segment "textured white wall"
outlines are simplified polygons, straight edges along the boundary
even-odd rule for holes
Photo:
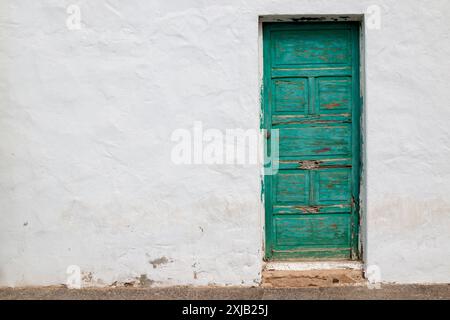
[[[383,9],[381,30],[366,30],[366,209],[364,250],[366,263],[380,266],[383,281],[408,282],[450,282],[450,131],[449,120],[450,42],[449,1],[373,0],[218,1],[154,0],[110,1],[3,0],[0,7],[0,286],[61,284],[66,282],[66,268],[71,264],[80,265],[86,285],[99,285],[128,282],[157,285],[206,284],[254,285],[259,282],[262,263],[263,206],[260,202],[260,169],[256,166],[210,165],[174,165],[170,160],[172,131],[178,128],[190,129],[196,120],[202,121],[205,128],[259,128],[259,89],[258,16],[277,14],[362,14],[370,4],[378,4]],[[81,7],[82,30],[68,30],[66,9],[72,3]]]

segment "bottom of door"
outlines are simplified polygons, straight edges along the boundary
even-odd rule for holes
[[[321,248],[321,249],[294,250],[273,250],[271,256],[268,260],[272,261],[275,260],[284,260],[282,261],[291,260],[299,261],[312,260],[316,261],[319,260],[351,260],[351,248],[338,248],[326,249]]]
[[[352,216],[351,212],[326,213],[304,214],[286,214],[286,207],[282,211],[279,206],[275,206],[274,212],[281,214],[272,215],[271,228],[272,232],[268,234],[270,242],[266,255],[267,260],[289,260],[293,259],[298,260],[350,260],[355,259],[355,251],[352,247]],[[342,211],[348,211],[347,206],[342,205]],[[318,212],[329,207],[318,207]]]

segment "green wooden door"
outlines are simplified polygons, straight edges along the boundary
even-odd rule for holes
[[[355,259],[359,258],[358,247],[360,155],[360,100],[359,77],[359,26],[355,23],[268,23],[263,25],[264,59],[264,116],[263,127],[268,130],[278,129],[279,169],[276,175],[265,175],[264,182],[266,217],[266,259]],[[269,146],[275,134],[270,134],[266,142]]]

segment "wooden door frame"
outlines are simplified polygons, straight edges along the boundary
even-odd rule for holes
[[[359,134],[352,134],[352,200],[355,204],[352,206],[351,219],[352,223],[351,230],[351,260],[360,260],[362,256],[362,250],[360,230],[361,214],[361,177],[363,177],[362,166],[363,154],[361,145],[363,134],[361,125],[362,119],[362,107],[363,107],[361,75],[363,68],[361,68],[361,62],[364,57],[360,44],[362,35],[360,21],[325,22],[266,22],[260,21],[260,28],[261,44],[260,56],[262,56],[261,101],[261,129],[271,130],[270,120],[271,113],[268,107],[268,90],[266,90],[270,85],[267,75],[267,70],[270,65],[269,57],[265,54],[270,48],[270,42],[265,40],[269,35],[271,25],[276,25],[277,30],[282,30],[282,28],[289,28],[294,23],[298,26],[303,25],[309,27],[312,25],[323,27],[332,28],[338,26],[347,25],[351,27],[352,33],[352,59],[353,63],[352,76],[356,85],[353,86],[354,108],[352,114],[352,131]],[[266,191],[272,189],[271,185],[272,181],[271,176],[264,175],[262,181],[262,188],[264,203],[264,261],[272,260],[272,251],[273,236],[271,233],[273,230],[271,213],[272,211],[272,194]]]

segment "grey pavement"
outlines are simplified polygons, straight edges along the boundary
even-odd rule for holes
[[[112,299],[125,300],[158,300],[163,299],[210,300],[274,300],[283,299],[292,300],[339,299],[343,300],[350,299],[428,299],[450,300],[450,283],[440,285],[383,285],[378,289],[370,289],[366,286],[348,286],[313,288],[273,288],[255,287],[251,288],[229,287],[180,287],[158,288],[126,288],[122,287],[108,288],[70,289],[63,287],[4,288],[0,288],[0,300],[35,299],[54,300],[108,300]]]

